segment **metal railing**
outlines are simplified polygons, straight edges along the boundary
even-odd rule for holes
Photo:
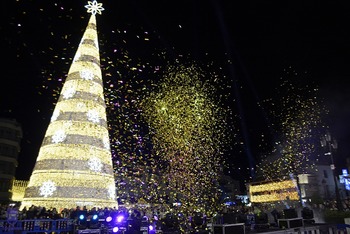
[[[92,230],[87,229],[83,230],[78,230],[76,225],[73,219],[59,219],[55,220],[49,219],[36,219],[34,220],[19,220],[15,222],[9,222],[6,220],[0,220],[0,234],[15,234],[19,233],[24,234],[34,233],[38,234],[45,233],[71,234],[78,233],[93,233]],[[277,230],[273,229],[260,230],[259,233],[270,234],[284,234],[288,233],[289,234],[293,233],[304,234],[314,233],[325,234],[344,234],[348,233],[346,229],[350,227],[349,225],[322,224],[306,226],[295,228],[290,228]],[[107,229],[99,228],[97,229],[101,233],[109,233]],[[250,233],[250,230],[242,229],[243,232],[236,232],[239,233]],[[209,228],[209,233],[215,233],[213,228]],[[219,226],[221,225],[215,224],[210,224],[209,226]],[[222,227],[226,227],[227,225],[222,224]]]
[[[0,234],[7,234],[20,233],[24,234],[29,233],[74,233],[74,223],[72,219],[59,219],[55,220],[47,219],[37,219],[35,220],[19,220],[15,222],[9,222],[6,220],[0,220]]]

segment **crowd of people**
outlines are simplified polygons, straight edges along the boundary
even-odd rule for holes
[[[65,208],[61,210],[57,210],[56,208],[49,208],[32,205],[31,207],[25,207],[20,210],[18,206],[12,204],[10,205],[0,205],[0,219],[7,219],[8,213],[11,210],[17,210],[17,219],[20,220],[43,219],[77,219],[79,214],[83,212],[90,216],[97,214],[99,219],[103,219],[109,216],[114,216],[118,214],[123,214],[127,217],[131,215],[136,218],[140,218],[145,216],[149,217],[157,216],[161,218],[165,216],[165,210],[157,207],[152,209],[146,207],[142,208],[129,209],[122,207],[118,209],[115,207],[111,208],[107,207],[103,208],[98,208],[94,207],[88,210],[86,206],[82,207],[78,206],[74,208]]]
[[[85,207],[66,208],[61,210],[54,208],[48,208],[35,206],[25,207],[21,211],[17,205],[0,205],[0,219],[7,220],[14,215],[9,212],[15,210],[17,220],[54,219],[67,219],[78,220],[78,216],[83,212],[87,217],[91,217],[96,214],[99,220],[105,220],[109,216],[115,217],[121,215],[129,222],[133,224],[134,228],[138,229],[143,221],[154,224],[157,228],[164,229],[176,229],[183,233],[192,233],[191,230],[206,229],[209,222],[218,224],[233,223],[244,223],[248,225],[258,221],[259,214],[267,214],[263,219],[270,223],[277,223],[277,219],[281,218],[281,212],[285,207],[283,203],[280,207],[273,206],[259,206],[249,207],[244,205],[238,206],[225,207],[214,215],[208,218],[206,214],[198,212],[180,212],[176,207],[154,206],[137,206],[132,208],[128,208],[121,206],[117,209],[116,207],[110,208],[95,208],[88,209]],[[314,205],[309,204],[309,207],[316,212],[320,209],[327,209],[332,210],[337,208],[334,201],[324,201],[322,204]],[[350,200],[344,200],[344,210],[350,210]]]
[[[145,206],[129,208],[123,207],[115,208],[117,207],[109,208],[108,207],[102,208],[98,208],[94,207],[90,209],[78,206],[74,208],[58,210],[55,208],[48,208],[31,205],[29,208],[25,207],[20,210],[18,206],[12,205],[1,205],[0,208],[1,220],[8,220],[11,211],[16,211],[16,220],[21,220],[50,219],[54,220],[61,219],[69,219],[74,220],[74,223],[79,224],[79,216],[82,214],[86,215],[87,219],[90,220],[96,214],[99,220],[106,225],[107,217],[112,217],[123,216],[125,221],[121,226],[126,225],[131,226],[138,231],[143,222],[147,222],[147,224],[152,224],[154,228],[166,230],[177,230],[182,233],[191,233],[191,230],[205,229],[209,220],[207,219],[206,215],[198,212],[194,212],[190,214],[185,214],[180,212],[175,208],[171,208],[162,206],[146,207]]]

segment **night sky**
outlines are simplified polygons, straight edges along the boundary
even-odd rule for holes
[[[165,48],[172,52],[174,57],[182,54],[189,55],[193,60],[205,62],[213,61],[223,67],[229,79],[234,80],[241,91],[231,96],[238,98],[239,111],[242,121],[237,127],[241,129],[243,142],[253,156],[253,161],[243,152],[243,156],[246,160],[233,161],[233,177],[242,180],[247,179],[249,174],[247,167],[258,162],[259,150],[257,139],[264,131],[268,131],[269,120],[258,103],[270,97],[278,87],[286,69],[302,75],[320,89],[320,94],[330,112],[328,121],[333,136],[337,138],[339,146],[337,157],[339,168],[343,168],[344,159],[350,156],[349,146],[350,138],[350,74],[349,69],[350,61],[349,4],[345,1],[269,1],[198,0],[194,1],[131,1],[101,1],[105,10],[101,15],[97,15],[97,27],[99,35],[103,74],[109,74],[108,64],[113,64],[119,58],[117,54],[121,48],[129,51],[128,57],[134,61],[138,58],[156,63],[151,55],[155,48]],[[0,27],[2,60],[1,65],[0,106],[0,116],[15,118],[22,126],[24,132],[16,179],[29,179],[55,103],[55,92],[61,88],[89,17],[84,6],[86,2],[81,0],[67,1],[57,1],[5,0],[2,7],[2,18]],[[224,66],[231,60],[229,68]],[[114,79],[108,76],[106,80]]]

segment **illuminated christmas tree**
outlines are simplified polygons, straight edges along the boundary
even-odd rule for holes
[[[63,87],[41,146],[37,160],[23,199],[22,207],[39,206],[61,208],[70,208],[78,206],[95,207],[117,207],[115,185],[110,146],[109,133],[107,128],[106,109],[103,93],[103,84],[100,63],[98,41],[96,26],[96,13],[101,14],[102,4],[95,1],[89,2],[86,6],[88,12],[92,14],[73,61]]]

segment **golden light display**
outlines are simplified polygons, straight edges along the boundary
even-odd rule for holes
[[[100,14],[103,9],[102,4],[92,1],[86,7],[92,14],[73,61],[48,127],[39,152],[35,166],[26,189],[21,208],[28,207],[32,205],[50,208],[54,207],[58,209],[67,208],[73,208],[77,206],[96,207],[117,207],[116,196],[116,191],[110,147],[109,133],[107,127],[106,112],[103,91],[103,85],[100,64],[98,40],[96,28],[96,13]]]
[[[24,196],[25,190],[27,186],[29,181],[19,180],[13,180],[12,187],[12,201],[18,202],[22,202]]]
[[[275,202],[289,200],[295,201],[299,200],[298,190],[297,190],[296,186],[296,182],[292,180],[288,180],[284,181],[281,181],[269,182],[262,184],[249,184],[249,197],[251,202],[254,203],[262,203]]]

